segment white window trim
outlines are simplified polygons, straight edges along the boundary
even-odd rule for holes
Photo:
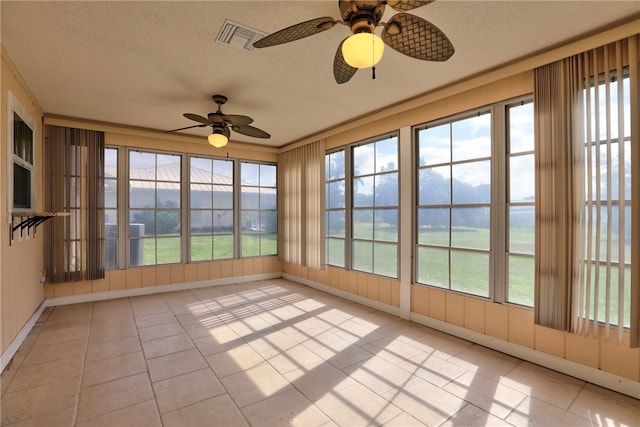
[[[8,95],[7,122],[7,152],[8,156],[7,179],[7,204],[9,212],[31,212],[36,210],[36,179],[37,163],[35,147],[35,140],[38,133],[37,123],[20,102],[16,96],[9,90]],[[31,173],[31,199],[29,208],[14,208],[13,203],[14,162],[17,161],[28,168]],[[25,162],[14,153],[14,113],[20,116],[25,123],[32,129],[33,133],[32,144],[33,164],[29,164]]]

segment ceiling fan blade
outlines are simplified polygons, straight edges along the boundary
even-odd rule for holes
[[[387,0],[386,4],[395,10],[400,11],[406,11],[414,9],[425,5],[430,3],[434,1],[434,0]]]
[[[250,117],[242,115],[231,115],[223,114],[222,117],[224,121],[226,121],[232,125],[237,126],[243,126],[251,124],[254,120]]]
[[[346,39],[345,39],[339,45],[334,58],[333,71],[335,80],[338,84],[342,84],[348,82],[353,76],[358,69],[349,65],[348,65],[344,59],[342,52],[342,45]]]
[[[167,131],[166,131],[167,133],[174,132],[182,130],[184,130],[197,127],[205,127],[209,125],[205,124],[201,124],[199,125],[194,125],[180,128]]]
[[[445,34],[434,25],[424,19],[410,14],[400,13],[395,15],[390,19],[382,32],[382,39],[387,45],[401,53],[414,58],[429,61],[446,61],[452,56],[455,50],[452,44]],[[395,30],[387,32],[387,28],[392,28]],[[390,34],[391,32],[395,33],[399,29],[398,34]]]
[[[283,29],[269,35],[259,40],[253,44],[254,47],[259,48],[267,47],[290,42],[310,36],[332,28],[336,23],[335,19],[328,17],[322,17],[303,22]]]
[[[233,130],[241,134],[252,137],[261,138],[269,138],[272,136],[264,131],[255,127],[247,125],[243,125],[241,126],[232,126]]]
[[[206,125],[210,125],[211,121],[209,119],[196,114],[188,113],[184,113],[183,116],[191,120],[196,121],[202,123]]]

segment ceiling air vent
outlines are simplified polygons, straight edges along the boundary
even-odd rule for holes
[[[247,50],[254,50],[253,43],[262,38],[267,34],[256,30],[230,20],[226,19],[217,37],[216,41],[220,43],[226,44]]]

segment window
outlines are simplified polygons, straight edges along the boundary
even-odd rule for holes
[[[530,98],[495,104],[486,108],[416,128],[416,161],[417,165],[416,206],[416,253],[415,272],[416,282],[499,301],[532,307],[534,299],[535,194],[533,105]]]
[[[397,135],[383,137],[370,142],[355,144],[349,148],[329,153],[325,157],[325,226],[326,259],[328,264],[332,265],[394,278],[398,278],[399,204],[398,141]]]
[[[396,136],[369,143],[352,147],[353,159],[352,194],[352,269],[395,278],[398,277],[398,220],[399,190],[398,167],[398,140]]]
[[[11,210],[18,211],[30,211],[34,209],[35,199],[34,160],[34,142],[35,122],[13,94],[9,90],[8,112],[10,123],[8,127],[8,136],[9,146],[11,150],[10,166],[12,184],[8,191]]]
[[[346,189],[345,166],[345,150],[341,150],[325,155],[325,162],[325,231],[326,235],[325,254],[326,263],[330,265],[341,267],[345,267],[346,223]]]
[[[240,172],[241,182],[240,186],[241,196],[241,220],[241,257],[247,257],[277,254],[277,210],[276,165],[242,162]]]
[[[181,155],[129,151],[129,266],[136,266],[175,263],[181,263]]]
[[[118,219],[118,148],[105,148],[104,161],[104,215],[105,219],[104,242],[104,252],[105,260],[104,265],[105,269],[112,269],[118,267],[118,238],[119,234]]]
[[[190,157],[190,232],[189,236],[190,260],[196,261],[234,258],[234,161],[196,157]]]
[[[486,297],[490,295],[489,281],[490,277],[491,210],[492,172],[491,152],[492,148],[491,113],[483,110],[476,115],[429,126],[417,131],[418,174],[417,241],[417,282]]]
[[[507,209],[507,219],[508,223],[506,244],[507,260],[507,301],[513,303],[532,307],[534,302],[535,255],[535,197],[534,142],[533,103],[529,102],[507,106],[507,166],[508,170]]]

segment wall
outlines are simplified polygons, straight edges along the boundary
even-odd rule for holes
[[[42,166],[43,162],[42,137],[42,110],[28,89],[4,48],[2,48],[1,91],[0,102],[1,106],[0,123],[0,239],[0,342],[3,355],[42,302],[44,297],[42,285],[39,281],[43,265],[43,244],[42,233],[36,235],[36,237],[10,243],[9,225],[11,220],[9,213],[8,196],[8,183],[9,152],[11,148],[8,144],[8,92],[11,91],[28,113],[36,122],[34,162],[36,169],[35,176],[31,178],[36,180],[36,210],[42,210],[43,204],[42,182],[43,178]]]

